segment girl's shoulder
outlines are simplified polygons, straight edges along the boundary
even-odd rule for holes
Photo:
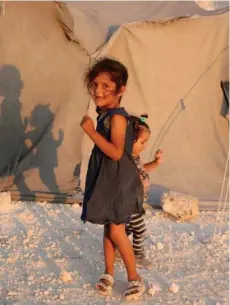
[[[124,108],[113,108],[111,109],[105,113],[99,114],[97,118],[98,123],[107,121],[109,122],[111,117],[117,114],[120,115],[124,116],[125,117],[129,120],[130,115],[127,112]]]
[[[129,114],[127,112],[124,108],[114,108],[110,109],[106,114],[105,117],[110,117],[117,114],[120,115],[125,116],[123,117],[129,118]]]
[[[126,110],[123,108],[115,108],[111,109],[105,113],[102,113],[102,114],[98,116],[97,123],[97,131],[101,131],[107,133],[105,134],[109,133],[109,131],[111,127],[111,117],[112,117],[117,114],[122,116],[126,118],[128,123],[127,130],[128,134],[130,134],[130,137],[133,138],[133,132],[130,123],[130,117]],[[132,142],[132,139],[131,140]]]

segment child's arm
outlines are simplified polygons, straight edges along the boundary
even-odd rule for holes
[[[155,169],[159,164],[156,160],[154,160],[148,163],[145,163],[143,166],[144,171],[149,172]]]
[[[111,141],[106,140],[101,134],[96,131],[94,126],[93,121],[89,116],[84,116],[84,117],[80,125],[84,131],[91,139],[101,150],[105,154],[112,159],[116,161],[120,160],[123,154],[124,150],[126,132],[127,122],[126,118],[123,116],[119,115],[115,114],[117,115],[112,116],[110,121],[111,131]]]
[[[162,150],[158,150],[155,155],[155,159],[152,161],[143,165],[143,169],[147,172],[149,172],[153,170],[161,164],[163,160],[163,155],[162,157],[163,152]]]

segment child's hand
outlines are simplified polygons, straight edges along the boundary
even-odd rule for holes
[[[157,164],[161,164],[163,161],[163,150],[160,149],[156,152],[155,157],[155,161]]]
[[[95,129],[93,121],[88,115],[85,115],[82,120],[80,124],[80,125],[86,134],[90,135],[91,134],[96,131],[95,130]]]

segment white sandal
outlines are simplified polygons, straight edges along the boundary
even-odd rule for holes
[[[125,293],[124,296],[124,300],[127,301],[134,301],[138,299],[138,298],[144,294],[145,290],[145,286],[143,280],[138,281],[138,280],[136,281],[129,281],[128,284],[128,288]]]
[[[106,296],[110,296],[112,294],[112,290],[114,282],[114,278],[110,275],[108,274],[105,274],[101,275],[98,282],[95,286],[95,287],[100,295]],[[101,281],[104,280],[108,281],[108,285]]]

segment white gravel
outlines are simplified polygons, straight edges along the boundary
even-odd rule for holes
[[[80,220],[81,208],[77,205],[70,205],[24,202],[15,202],[7,208],[1,209],[0,216],[0,305],[61,304],[72,305],[112,305],[125,304],[121,297],[126,287],[126,277],[123,265],[117,265],[116,270],[116,281],[112,297],[107,299],[99,296],[94,289],[94,285],[103,270],[102,233],[102,227],[89,224],[83,224]],[[167,217],[160,211],[148,210],[146,214],[147,233],[146,250],[148,257],[152,259],[154,266],[153,270],[139,270],[147,285],[152,281],[160,286],[160,291],[151,296],[146,293],[136,304],[151,305],[223,305],[228,304],[229,278],[229,243],[228,213],[224,213],[221,231],[213,247],[211,243],[216,217],[216,212],[202,212],[199,218],[189,223],[178,223]],[[168,290],[172,282],[180,286],[179,290],[175,295]],[[64,273],[68,280],[63,280]]]

